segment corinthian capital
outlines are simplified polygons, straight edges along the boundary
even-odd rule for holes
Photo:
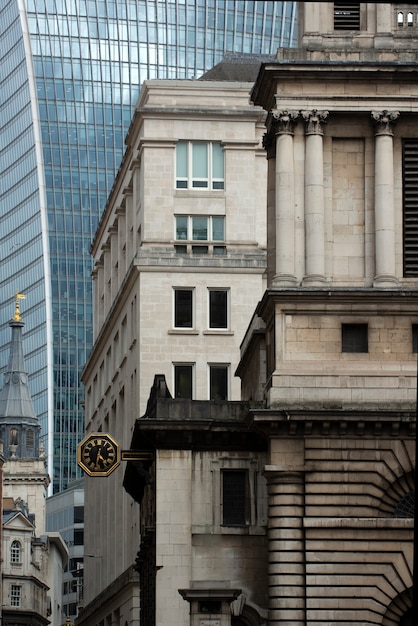
[[[272,110],[272,117],[275,123],[275,130],[276,134],[293,134],[294,127],[299,116],[299,111],[277,110]]]
[[[375,135],[393,135],[393,127],[400,114],[400,111],[390,111],[384,110],[382,111],[372,111],[371,115],[375,128]]]
[[[301,114],[306,123],[306,134],[323,134],[323,126],[326,122],[329,112],[327,111],[319,111],[315,109],[310,111],[301,111]]]

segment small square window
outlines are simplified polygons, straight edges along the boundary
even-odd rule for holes
[[[174,328],[193,328],[193,289],[174,289]]]
[[[192,399],[193,395],[193,364],[175,364],[174,367],[174,384],[175,398],[181,398]]]
[[[368,353],[368,324],[342,324],[342,352],[353,353]]]
[[[248,478],[248,474],[247,470],[222,470],[222,524],[226,526],[245,526],[249,523]]]
[[[221,290],[209,289],[209,329],[228,329],[228,290]]]
[[[210,400],[219,401],[223,401],[228,400],[228,380],[229,366],[224,364],[217,365],[209,365],[210,389]]]

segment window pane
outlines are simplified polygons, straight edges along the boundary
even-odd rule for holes
[[[192,240],[208,240],[208,218],[204,217],[192,217]]]
[[[342,324],[342,352],[357,353],[368,353],[368,324]]]
[[[225,236],[224,231],[224,217],[213,217],[212,220],[212,237],[213,241],[224,241]]]
[[[247,473],[245,470],[226,470],[222,472],[223,496],[222,503],[223,501],[223,525],[238,526],[242,526],[247,524]]]
[[[227,290],[209,290],[209,328],[227,328]]]
[[[176,219],[176,240],[186,240],[188,239],[188,235],[187,230],[188,220],[187,216],[177,216]]]
[[[213,173],[213,178],[224,179],[224,152],[222,146],[219,144],[214,143],[212,146]]]
[[[187,178],[188,173],[187,158],[187,143],[183,142],[179,142],[176,147],[176,174],[177,178]]]
[[[207,144],[201,143],[197,143],[192,146],[193,153],[192,162],[192,171],[193,179],[197,178],[206,179],[208,176],[208,164],[207,151],[208,147]]]
[[[175,365],[175,382],[175,398],[185,398],[192,399],[192,377],[193,365]]]
[[[210,400],[223,401],[228,399],[228,365],[214,365],[210,367]]]
[[[192,328],[193,323],[192,296],[192,290],[185,290],[175,289],[175,301],[174,322],[175,328]]]

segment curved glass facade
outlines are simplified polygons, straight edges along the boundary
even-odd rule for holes
[[[92,296],[90,243],[123,154],[124,140],[142,80],[149,78],[196,78],[219,62],[227,51],[274,55],[279,46],[294,45],[296,38],[296,11],[295,2],[210,0],[0,0],[0,87],[3,95],[0,104],[0,237],[2,245],[0,264],[0,360],[2,367],[7,361],[9,334],[8,321],[13,311],[12,298],[17,288],[28,297],[22,308],[25,322],[24,349],[34,405],[40,419],[55,491],[65,489],[68,483],[78,477],[75,450],[84,430],[80,374],[92,343]]]

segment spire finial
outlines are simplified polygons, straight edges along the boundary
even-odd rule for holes
[[[20,322],[22,318],[21,319],[20,310],[20,300],[24,299],[27,297],[25,295],[21,293],[17,290],[15,296],[15,316],[14,314],[13,321],[15,321]]]

